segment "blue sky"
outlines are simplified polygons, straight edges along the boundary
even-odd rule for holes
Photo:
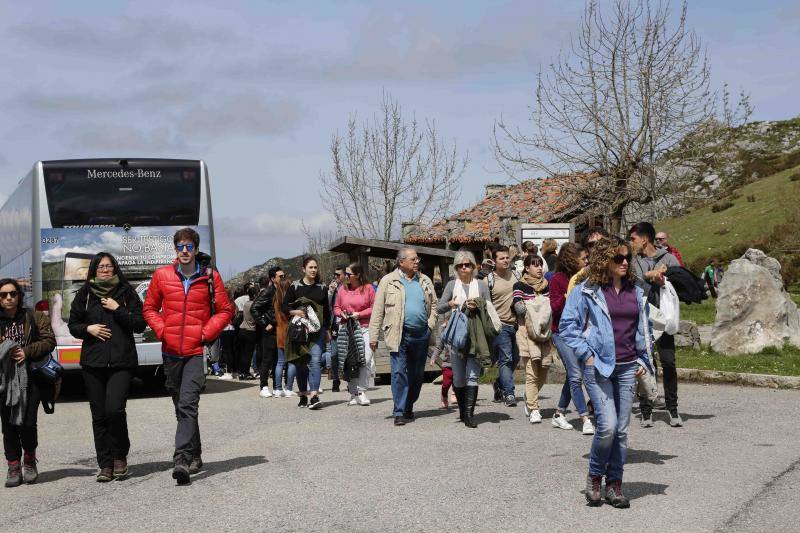
[[[525,126],[537,71],[568,44],[569,35],[576,30],[583,3],[575,1],[306,2],[268,1],[186,2],[152,1],[14,2],[0,0],[0,71],[4,82],[0,88],[0,194],[7,195],[36,160],[87,157],[166,157],[206,159],[211,173],[220,269],[227,275],[277,255],[289,256],[301,252],[306,242],[299,225],[328,228],[332,219],[323,211],[318,192],[319,174],[330,168],[329,145],[333,132],[342,131],[351,112],[368,118],[379,104],[384,89],[419,118],[435,119],[444,137],[470,154],[459,208],[478,200],[486,183],[507,181],[494,162],[490,139],[495,119]],[[782,119],[800,115],[800,3],[768,1],[690,1],[689,22],[708,47],[715,87],[728,83],[732,90],[750,92],[757,120]]]

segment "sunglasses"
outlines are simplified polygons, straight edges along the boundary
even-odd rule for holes
[[[175,246],[175,247],[177,251],[187,251],[192,252],[194,249],[194,244],[179,244]]]
[[[343,276],[350,278],[348,277],[354,276],[357,274],[347,272],[343,274],[345,275]]]
[[[473,267],[472,263],[464,263],[454,266],[458,269],[465,268],[473,268]]]
[[[654,240],[659,241],[665,241],[668,239],[664,238],[657,238]]]
[[[0,300],[8,298],[8,297],[15,298],[19,295],[18,291],[14,290],[10,291],[0,291]]]
[[[622,264],[624,260],[625,262],[626,260],[629,264],[632,260],[632,254],[622,255],[624,254],[617,254],[611,258],[616,264]]]

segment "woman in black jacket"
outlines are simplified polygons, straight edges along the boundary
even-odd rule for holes
[[[97,476],[97,482],[105,482],[126,477],[128,473],[127,456],[130,446],[125,409],[132,375],[139,363],[133,333],[143,333],[146,326],[142,313],[142,301],[125,278],[113,256],[102,251],[94,256],[90,264],[85,285],[77,292],[71,306],[69,328],[72,335],[83,340],[80,359],[87,394],[90,404],[96,452],[100,471]]]

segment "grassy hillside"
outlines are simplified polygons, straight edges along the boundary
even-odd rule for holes
[[[670,242],[679,249],[684,259],[697,273],[710,257],[716,257],[725,262],[740,256],[747,247],[756,246],[778,257],[784,264],[786,273],[793,278],[792,269],[797,267],[792,263],[800,258],[796,227],[800,227],[800,165],[761,179],[737,189],[732,195],[691,211],[680,217],[658,221],[658,229],[670,233]]]

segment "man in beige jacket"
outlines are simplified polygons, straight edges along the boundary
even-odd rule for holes
[[[419,272],[419,257],[413,248],[408,247],[400,250],[397,257],[398,267],[395,271],[383,277],[378,286],[369,327],[370,346],[374,352],[377,348],[379,335],[381,331],[390,354],[394,425],[401,426],[414,419],[413,406],[419,396],[424,377],[424,369],[431,332],[436,322],[436,306],[437,300],[433,284],[429,278]]]

